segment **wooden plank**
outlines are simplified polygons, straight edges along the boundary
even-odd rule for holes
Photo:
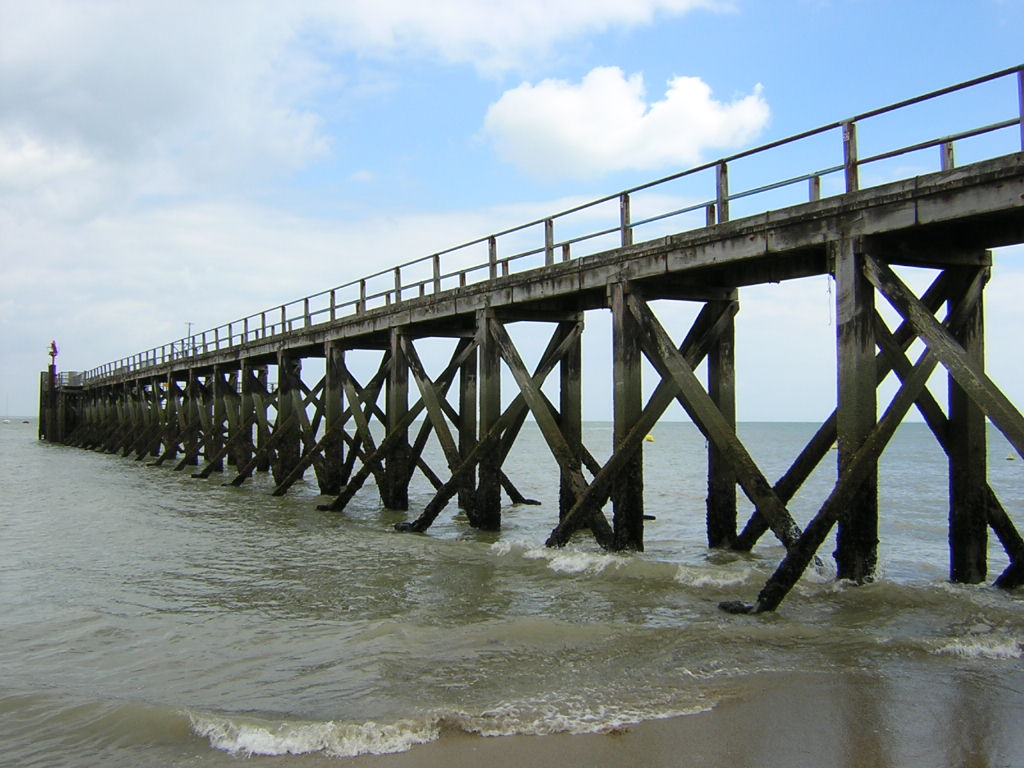
[[[1020,455],[1024,459],[1024,418],[1009,400],[966,353],[962,345],[946,330],[901,281],[890,268],[874,258],[866,257],[865,271],[869,279],[904,318],[908,320],[957,383],[988,417]]]

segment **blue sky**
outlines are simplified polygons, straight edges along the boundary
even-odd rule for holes
[[[59,340],[61,370],[81,370],[181,337],[187,329],[213,326],[464,241],[730,153],[1024,61],[1024,0],[918,1],[844,0],[600,0],[268,2],[66,2],[3,0],[0,11],[0,406],[11,415],[32,415],[49,340]],[[823,419],[834,405],[833,340],[827,279],[743,292],[738,342],[741,419]],[[989,361],[994,380],[1018,403],[1024,401],[1023,376],[1008,328],[1020,328],[1024,252],[1001,253],[989,296]],[[609,382],[605,374],[586,378],[586,417],[607,418]],[[606,318],[588,316],[588,359],[597,371],[607,358]]]

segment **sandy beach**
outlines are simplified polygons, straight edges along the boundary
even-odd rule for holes
[[[491,768],[618,768],[622,766],[678,766],[688,768],[819,768],[826,765],[847,768],[936,768],[946,766],[977,768],[1007,768],[1024,764],[1024,699],[1015,688],[1020,685],[994,686],[982,676],[957,675],[947,678],[908,669],[905,674],[843,673],[828,676],[798,673],[762,674],[730,683],[721,692],[721,699],[708,710],[691,715],[636,724],[604,734],[484,737],[453,731],[444,731],[438,740],[399,754],[344,759],[307,756],[291,758],[249,758],[248,766],[364,768],[454,768],[476,766]]]

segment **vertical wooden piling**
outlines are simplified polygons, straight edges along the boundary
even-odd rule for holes
[[[253,394],[256,381],[255,372],[249,361],[243,358],[240,362],[239,376],[240,382],[240,389],[238,405],[238,418],[239,430],[234,451],[237,468],[245,467],[252,459],[255,446],[253,438],[253,426],[256,422],[255,415],[255,406]],[[250,426],[242,428],[243,423]]]
[[[228,444],[227,461],[230,466],[241,467],[248,461],[250,454],[246,452],[243,426],[244,422],[241,405],[241,370],[232,370],[226,374],[225,383],[224,402],[227,418],[227,436]]]
[[[257,417],[257,438],[255,451],[256,461],[256,470],[262,472],[269,471],[273,462],[274,451],[271,447],[271,431],[268,418],[269,380],[269,368],[265,366],[257,366],[254,371],[254,378],[252,382],[253,394],[258,391],[258,397],[254,397],[254,406]]]
[[[275,428],[276,460],[273,464],[273,475],[275,482],[280,483],[297,465],[300,454],[300,437],[298,408],[302,407],[301,400],[301,358],[291,356],[284,352],[280,352],[277,359],[278,373],[278,405],[277,422]]]
[[[203,406],[200,381],[195,369],[190,368],[188,374],[188,381],[186,390],[188,423],[189,428],[188,441],[185,447],[186,455],[183,466],[193,466],[198,465],[198,458],[202,437],[200,414]]]
[[[325,346],[325,368],[324,407],[326,426],[323,449],[324,465],[320,488],[322,494],[335,495],[340,493],[343,482],[344,448],[341,419],[344,409],[343,386],[343,376],[345,351],[339,342],[328,342]]]
[[[458,451],[463,462],[467,459],[477,442],[477,399],[478,395],[477,378],[478,354],[473,348],[459,368],[459,385],[458,400],[459,404],[458,439]],[[460,486],[458,502],[460,507],[465,510],[473,509],[474,515],[476,514],[476,503],[473,473],[465,473],[460,479]]]
[[[706,504],[707,541],[710,548],[726,548],[731,546],[737,535],[737,488],[735,474],[726,458],[713,441],[708,441],[708,493]],[[734,310],[725,310],[727,315],[720,334],[709,350],[707,372],[709,394],[731,428],[736,429],[735,354],[734,346],[735,336]],[[713,303],[725,305],[738,305],[734,292],[734,299]]]
[[[402,329],[392,328],[390,336],[390,348],[391,364],[387,380],[385,416],[387,435],[396,434],[385,459],[384,486],[381,490],[383,501],[386,507],[393,510],[408,510],[408,486],[411,474],[411,450],[408,438],[408,426],[403,426],[402,422],[408,411],[409,385],[409,365],[401,342]]]
[[[987,447],[985,414],[962,387],[950,375],[948,383],[949,414],[948,443],[950,511],[949,515],[950,581],[964,583],[979,583],[985,580],[987,573]],[[961,267],[947,270],[955,283],[952,296],[962,295],[958,302],[950,301],[950,313],[956,311],[958,305],[967,318],[953,333],[957,341],[964,347],[967,357],[983,369],[984,363],[984,332],[982,292],[964,295],[979,269],[987,272],[988,268]]]
[[[568,465],[560,470],[559,505],[559,518],[561,521],[577,501],[570,473],[580,474],[582,466],[582,458],[580,452],[582,445],[582,346],[579,334],[560,362],[560,381],[559,398],[560,426],[563,434],[573,454]],[[576,321],[562,325],[567,326],[577,325],[582,331],[583,317],[581,312]]]
[[[210,415],[210,426],[208,431],[204,456],[211,465],[213,471],[222,472],[224,467],[224,459],[217,457],[221,454],[224,444],[227,415],[227,385],[225,379],[225,370],[220,366],[215,366],[209,385],[211,399],[209,411]]]
[[[831,245],[835,273],[837,312],[837,364],[838,386],[837,432],[839,472],[841,477],[847,464],[874,428],[877,420],[876,386],[877,382],[874,325],[874,289],[863,272],[864,258],[858,242],[847,237]],[[872,579],[877,558],[878,529],[877,467],[876,461],[839,516],[835,557],[838,578],[862,582]]]
[[[627,284],[619,282],[608,285],[608,301],[612,314],[613,378],[613,449],[618,450],[643,411],[641,356],[639,341],[640,332],[626,302]],[[619,550],[643,551],[644,506],[643,499],[643,464],[642,447],[637,449],[633,457],[627,461],[614,481],[612,490],[614,547]]]
[[[500,350],[490,331],[491,310],[480,310],[476,315],[480,366],[478,386],[479,390],[479,428],[481,436],[487,434],[501,417]],[[496,530],[500,529],[501,513],[501,460],[500,441],[492,441],[481,453],[478,467],[477,508],[477,526],[486,530]]]
[[[180,418],[180,408],[181,392],[173,373],[169,372],[166,378],[166,397],[164,403],[162,427],[163,425],[163,444],[164,454],[172,461],[176,458],[181,425]]]

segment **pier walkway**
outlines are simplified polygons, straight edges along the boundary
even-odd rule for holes
[[[787,553],[754,602],[722,605],[732,611],[774,610],[837,524],[837,577],[861,582],[873,578],[878,544],[877,459],[905,415],[916,406],[949,458],[951,580],[975,584],[988,579],[988,530],[1000,539],[1010,562],[995,583],[1011,587],[1024,583],[1024,541],[986,480],[986,421],[990,421],[1024,458],[1024,417],[985,374],[983,300],[996,247],[1024,243],[1024,67],[1017,67],[821,127],[368,276],[80,373],[42,374],[40,438],[147,459],[204,477],[227,470],[236,486],[258,471],[272,471],[278,495],[310,471],[329,500],[321,508],[339,512],[371,478],[386,508],[407,510],[409,479],[419,470],[436,489],[432,500],[398,528],[422,533],[453,500],[465,510],[470,526],[500,528],[503,491],[514,504],[528,501],[502,464],[527,417],[535,420],[560,471],[560,503],[547,543],[557,547],[588,530],[605,549],[644,549],[643,441],[672,402],[679,402],[708,440],[707,545],[749,551],[768,532],[784,544]],[[737,435],[735,425],[734,320],[743,286],[830,274],[836,283],[837,408],[780,479],[766,478]],[[601,464],[581,441],[581,342],[586,311],[610,312],[613,379],[613,453]],[[786,505],[835,444],[839,447],[835,487],[811,520],[798,524]],[[927,110],[943,100],[979,98],[1001,116],[978,124],[968,109],[963,130],[932,136]],[[528,369],[507,328],[520,320],[548,324],[551,336],[537,366]],[[666,299],[700,306],[691,328],[665,328],[648,303]],[[433,338],[452,338],[450,357],[441,374],[429,376],[416,343]],[[375,349],[380,357],[375,374],[360,383],[346,365],[346,354]],[[935,280],[918,296],[897,273],[902,264],[931,269]],[[865,153],[858,146],[876,146],[893,121],[914,128],[915,139]],[[924,385],[938,364],[946,368],[951,386],[945,409]],[[302,381],[302,362],[322,357],[324,374],[316,384]],[[783,180],[757,177],[772,157],[793,169]],[[422,451],[433,434],[448,466],[430,467]],[[892,402],[879,403],[878,386],[891,374],[901,383]],[[661,379],[646,400],[640,376],[645,359]],[[891,329],[875,308],[879,298],[894,307],[901,321]],[[738,518],[737,488],[756,509],[746,522]],[[515,383],[515,398],[502,400],[503,368]],[[558,377],[557,398],[541,387],[552,375]],[[919,338],[924,350],[914,361],[906,353]]]

